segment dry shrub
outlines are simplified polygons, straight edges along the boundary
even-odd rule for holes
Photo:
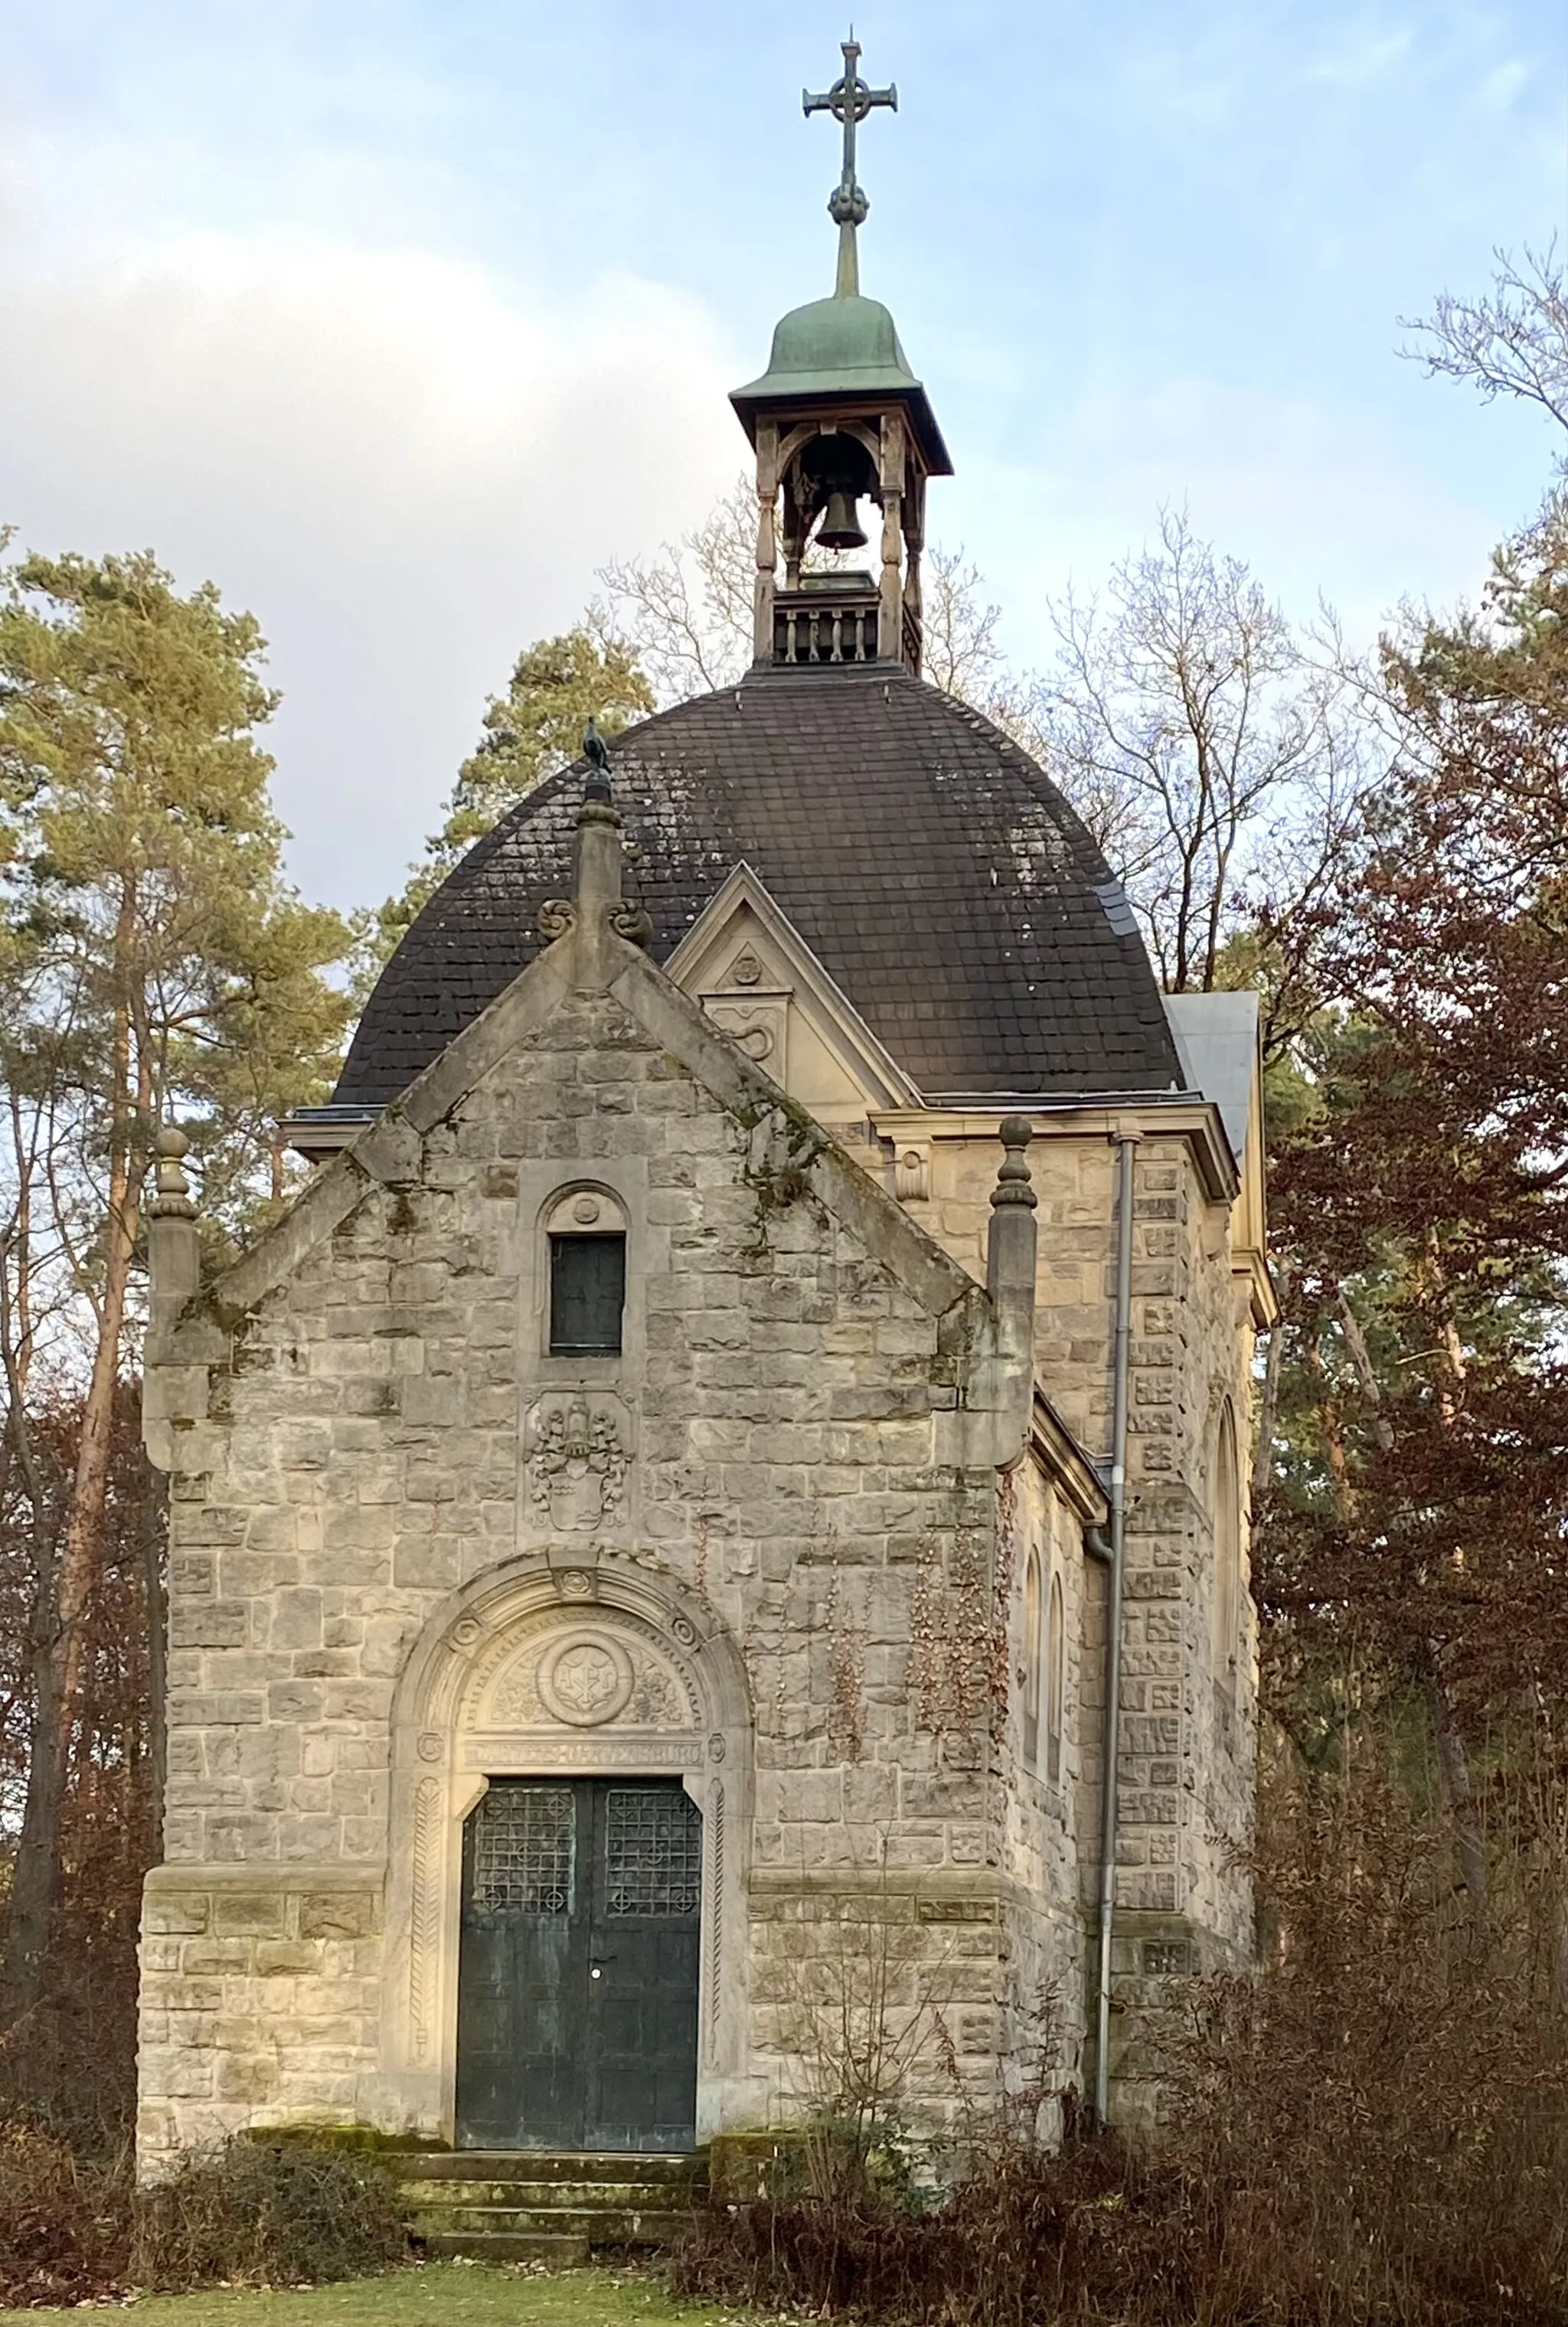
[[[1060,2150],[1050,2154],[1004,2130],[986,2142],[948,2201],[929,2211],[896,2207],[869,2186],[854,2196],[708,2206],[671,2265],[677,2290],[735,2304],[924,2327],[982,2322],[1005,2327],[1060,2319],[1169,2322],[1171,2327],[1191,2327],[1198,2314],[1164,2231],[1180,2198],[1180,2178],[1135,2156],[1115,2139],[1087,2139],[1072,2129]]]
[[[1562,1830],[1560,1791],[1516,1752],[1502,1757],[1482,1789],[1489,1885],[1484,1904],[1469,1898],[1459,1878],[1451,1825],[1440,1808],[1413,1802],[1397,1736],[1377,1732],[1349,1743],[1331,1773],[1311,1775],[1293,1766],[1270,1776],[1259,1875],[1268,1942],[1264,1977],[1211,1983],[1167,2050],[1176,2102],[1171,2140],[1213,2255],[1212,2315],[1216,2320],[1462,2327],[1465,2322],[1568,2322],[1568,2070],[1562,1945],[1568,1903],[1554,1836]]]
[[[168,2179],[138,2195],[130,2273],[138,2285],[173,2292],[216,2283],[284,2285],[339,2280],[380,2272],[406,2257],[406,2223],[395,2177],[376,2157],[337,2146],[238,2138],[216,2150],[186,2152]]]
[[[909,2327],[1025,2327],[1052,2320],[1127,2327],[1568,2327],[1568,2070],[1563,1989],[1568,1891],[1562,1879],[1563,1791],[1504,1759],[1488,1782],[1489,1890],[1483,1907],[1458,1882],[1450,1824],[1400,1772],[1402,1741],[1385,1734],[1349,1745],[1327,1775],[1291,1769],[1270,1779],[1258,1874],[1267,1944],[1258,1977],[1204,1982],[1159,2033],[1171,2115],[1158,2143],[1141,2149],[1081,2127],[1069,2107],[1063,2146],[1048,2154],[1019,2116],[972,2132],[965,2175],[946,2201],[925,2212],[873,2186],[706,2210],[675,2267],[683,2291]]]
[[[117,2294],[133,2286],[178,2293],[213,2284],[285,2285],[328,2281],[378,2273],[406,2257],[407,2234],[396,2179],[376,2156],[293,2139],[266,2144],[241,2138],[212,2151],[186,2153],[165,2182],[137,2191],[128,2151],[108,2160],[81,2158],[60,2137],[23,2120],[0,2122],[0,2307],[82,2302]]]
[[[0,2307],[69,2304],[117,2291],[125,2285],[131,2232],[133,2179],[126,2156],[107,2163],[79,2160],[61,2139],[23,2120],[0,2121]]]

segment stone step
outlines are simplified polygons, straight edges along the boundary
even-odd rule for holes
[[[577,2237],[601,2246],[667,2246],[690,2225],[690,2213],[685,2210],[616,2207],[582,2208],[499,2205],[416,2208],[410,2227],[428,2240],[461,2234],[493,2234]]]
[[[425,2249],[433,2257],[498,2264],[538,2261],[558,2270],[583,2267],[591,2259],[588,2240],[579,2237],[551,2235],[500,2233],[438,2233],[426,2236]]]
[[[679,2184],[687,2185],[705,2181],[707,2159],[701,2152],[565,2153],[464,2149],[406,2153],[397,2159],[397,2171],[405,2182],[457,2181],[506,2181]]]
[[[409,2210],[411,2229],[431,2255],[496,2261],[536,2260],[568,2268],[586,2261],[592,2249],[667,2247],[677,2240],[690,2222],[692,2207],[707,2191],[705,2154],[459,2151],[411,2153],[399,2159],[400,2195]]]
[[[523,2208],[611,2210],[645,2205],[666,2208],[685,2204],[698,2192],[690,2184],[603,2180],[579,2182],[507,2179],[453,2180],[402,2182],[399,2191],[406,2203],[416,2210],[431,2210],[462,2207],[504,2205]]]

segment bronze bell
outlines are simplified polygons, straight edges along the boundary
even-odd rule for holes
[[[864,547],[868,537],[861,528],[857,519],[855,496],[842,487],[835,487],[828,491],[823,521],[817,538],[821,547],[836,550],[850,550]]]

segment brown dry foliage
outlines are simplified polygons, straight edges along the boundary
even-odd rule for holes
[[[23,2120],[0,2124],[0,2305],[14,2307],[70,2304],[116,2293],[125,2288],[132,2227],[132,2177],[125,2156],[106,2163],[82,2160],[61,2139]]]
[[[397,2182],[378,2158],[300,2140],[237,2141],[210,2151],[187,2153],[166,2182],[137,2191],[129,2151],[85,2159],[57,2135],[21,2118],[0,2124],[0,2307],[27,2307],[100,2300],[135,2287],[174,2293],[216,2284],[289,2285],[369,2276],[406,2257],[408,2239]]]
[[[117,1406],[107,1510],[93,1593],[85,1620],[80,1694],[73,1726],[61,1830],[59,1911],[35,2006],[0,2033],[0,2104],[68,2136],[82,2154],[110,2155],[127,2141],[134,2112],[138,1932],[143,1877],[158,1855],[148,1649],[149,1618],[144,1538],[150,1527],[160,1529],[161,1487],[141,1451],[136,1386],[124,1384]],[[0,1796],[19,1809],[33,1724],[27,1643],[31,1591],[25,1489],[8,1435],[0,1445]],[[62,1491],[74,1465],[80,1408],[75,1400],[42,1402],[32,1425],[45,1476]],[[0,1948],[7,1937],[5,1907],[15,1841],[14,1819],[0,1830]]]
[[[1082,2128],[1069,2103],[1065,2144],[1049,2154],[1017,2117],[974,2135],[966,2173],[947,2201],[921,2212],[868,2185],[830,2202],[807,2197],[708,2209],[676,2267],[685,2291],[903,2326],[1016,2327],[1061,2319],[1109,2327],[1568,2327],[1568,2049],[1562,2023],[1561,1939],[1568,1900],[1556,1855],[1542,1845],[1562,1790],[1532,1775],[1527,1824],[1519,1808],[1518,1756],[1494,1782],[1499,1808],[1492,1901],[1478,1920],[1455,1876],[1451,1835],[1399,1768],[1407,1743],[1386,1732],[1349,1743],[1328,1774],[1291,1767],[1272,1775],[1259,1868],[1269,1946],[1260,1975],[1203,1983],[1162,2033],[1171,2111],[1159,2145],[1143,2149]]]
[[[218,2150],[186,2152],[170,2179],[138,2193],[129,2270],[137,2285],[172,2292],[213,2284],[293,2285],[371,2276],[406,2257],[406,2220],[395,2179],[386,2164],[372,2155],[300,2139],[238,2139]]]

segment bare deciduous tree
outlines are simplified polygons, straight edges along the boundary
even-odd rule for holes
[[[735,683],[751,662],[752,650],[752,597],[757,524],[756,495],[743,474],[699,524],[649,555],[608,564],[596,574],[606,595],[589,607],[586,623],[602,645],[628,650],[647,676],[661,706]]]
[[[1157,542],[1115,566],[1102,597],[1068,596],[1053,608],[1058,667],[1040,697],[1042,752],[1125,883],[1168,990],[1209,989],[1222,981],[1232,907],[1243,881],[1290,866],[1289,881],[1310,890],[1342,841],[1364,782],[1365,736],[1355,715],[1358,685],[1331,623],[1316,637],[1299,636],[1241,561],[1222,556],[1195,535],[1184,511],[1162,510]]]
[[[937,687],[994,716],[990,705],[1008,685],[1006,659],[1000,642],[1001,606],[986,598],[985,579],[960,545],[951,552],[936,546],[929,552],[922,575],[924,675]]]
[[[743,473],[698,525],[649,555],[611,563],[597,571],[604,593],[588,611],[588,626],[599,641],[631,654],[651,682],[661,705],[736,683],[751,661],[757,503],[751,482]],[[999,638],[1002,609],[987,599],[984,579],[961,546],[953,550],[929,550],[924,573],[925,675],[933,684],[1010,727],[1029,696],[1009,672]],[[866,552],[825,552],[814,546],[807,560],[809,569],[822,571],[863,565]]]
[[[1520,263],[1499,248],[1491,295],[1472,301],[1441,293],[1430,318],[1401,318],[1404,328],[1425,333],[1428,344],[1403,351],[1425,364],[1429,374],[1469,381],[1489,403],[1502,394],[1535,404],[1562,426],[1568,429],[1568,286],[1553,242],[1543,253],[1526,248]]]

